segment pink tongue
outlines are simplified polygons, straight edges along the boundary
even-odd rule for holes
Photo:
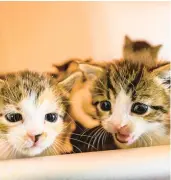
[[[123,143],[128,143],[132,141],[132,137],[129,135],[123,135],[119,133],[116,135],[116,136],[119,141]]]
[[[132,139],[130,130],[128,126],[126,125],[122,127],[118,130],[117,137],[117,138],[120,142],[127,143],[131,142],[133,139]]]

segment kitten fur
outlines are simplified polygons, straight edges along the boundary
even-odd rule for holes
[[[79,64],[82,63],[89,63],[93,60],[89,58],[90,59],[84,59],[72,58],[74,59],[69,59],[61,63],[51,65],[55,68],[54,70],[56,71],[52,73],[53,72],[49,73],[49,74],[57,79],[57,81],[59,81],[63,80],[68,77],[73,73],[79,70]]]
[[[159,50],[161,49],[162,45],[158,45],[154,46],[149,43],[149,42],[141,40],[132,41],[129,36],[125,36],[124,44],[123,49],[123,57],[124,59],[128,59],[137,62],[135,61],[145,62],[146,60],[148,61],[147,65],[150,67],[151,66],[155,66],[156,64],[156,60],[158,57]]]
[[[86,87],[92,80],[92,78],[94,77],[83,75],[83,76],[81,81],[77,82],[77,84],[73,87],[70,99],[71,107],[70,105],[69,110],[70,118],[76,121],[76,128],[72,134],[71,139],[72,144],[74,149],[73,151],[74,153],[87,152],[94,151],[107,150],[116,149],[115,145],[112,143],[113,139],[111,135],[105,131],[104,131],[102,127],[98,126],[99,122],[91,119],[84,111],[79,105],[82,100],[82,98],[87,98],[88,96],[88,92],[83,91],[83,95],[82,92],[82,88]],[[77,71],[79,71],[79,64],[83,63],[87,63],[92,65],[96,65],[96,67],[105,67],[107,63],[103,61],[97,62],[92,59],[78,59],[74,58],[76,59],[70,59],[66,61],[61,64],[56,64],[52,66],[56,68],[54,73],[49,73],[52,77],[57,77],[58,81],[64,79],[69,76],[73,73]],[[77,119],[80,119],[81,117],[83,126],[78,121],[77,123]],[[85,129],[87,128],[93,128],[91,129]],[[76,98],[79,97],[78,99]]]
[[[24,71],[15,73],[11,73],[1,76],[0,83],[0,160],[5,159],[22,158],[32,156],[36,156],[53,155],[67,153],[72,152],[72,146],[70,142],[70,136],[75,127],[74,123],[67,117],[67,108],[69,107],[68,98],[69,84],[71,87],[71,82],[75,79],[80,75],[79,73],[61,82],[57,83],[57,81],[45,74],[41,74],[36,72]],[[21,118],[15,122],[10,122],[6,117],[16,113],[20,114],[22,118]],[[46,114],[53,113],[57,114],[56,121],[52,122],[46,120]]]
[[[99,77],[93,81],[87,90],[89,96],[85,98],[83,96],[88,96],[85,92],[85,87],[81,95],[82,98],[77,97],[80,101],[76,108],[81,107],[86,115],[90,118],[93,126],[95,121],[99,123],[106,131],[112,134],[115,143],[118,148],[124,148],[148,146],[161,145],[170,143],[170,63],[166,62],[162,63],[158,62],[156,66],[148,65],[149,61],[141,61],[137,62],[130,60],[119,60],[112,63],[108,63],[105,68],[101,68],[86,64],[80,65],[80,68],[86,73],[97,76],[97,70]],[[142,103],[148,106],[148,111],[142,115],[139,115],[131,111],[134,103]],[[107,111],[101,110],[101,103],[105,101],[111,102],[111,109]],[[78,114],[77,121],[84,125],[85,121]]]
[[[71,116],[71,118],[77,121],[77,119],[82,119],[81,125],[82,123],[85,128],[91,128],[95,127],[99,125],[99,121],[93,120],[93,122],[91,117],[85,113],[84,108],[89,108],[86,106],[90,104],[90,102],[84,105],[86,107],[80,107],[79,105],[86,100],[83,99],[89,100],[91,96],[89,92],[89,87],[92,86],[92,83],[95,78],[94,76],[91,76],[91,73],[87,74],[86,72],[84,75],[84,71],[82,71],[83,73],[82,79],[80,79],[80,81],[75,84],[71,92],[70,99],[70,101],[71,105],[69,109],[69,113]],[[50,76],[57,78],[58,82],[60,80],[66,79],[65,78],[70,76],[73,73],[81,70],[79,66],[80,64],[84,63],[94,65],[99,68],[97,72],[96,70],[97,75],[101,67],[105,68],[106,64],[106,62],[104,61],[97,62],[90,58],[88,59],[78,59],[74,58],[76,59],[70,59],[66,61],[61,64],[56,64],[52,66],[55,67],[55,72],[53,73],[49,73]]]

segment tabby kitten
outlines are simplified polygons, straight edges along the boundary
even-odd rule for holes
[[[127,36],[125,36],[125,38],[123,50],[123,58],[126,59],[132,60],[136,62],[137,61],[148,61],[147,65],[149,66],[153,66],[156,65],[156,60],[158,56],[159,50],[161,49],[162,45],[159,45],[153,46],[149,43],[147,41],[143,41],[139,40],[133,41]]]
[[[20,158],[32,156],[54,155],[58,154],[67,153],[72,151],[72,146],[69,139],[71,134],[74,129],[74,125],[70,119],[66,118],[67,114],[68,102],[68,88],[71,88],[72,83],[79,77],[80,73],[76,73],[63,81],[57,84],[55,79],[50,77],[45,74],[40,74],[35,72],[25,71],[20,72],[8,74],[1,76],[0,83],[0,159],[7,159]]]
[[[86,64],[79,65],[80,67],[85,73],[97,76],[97,71],[100,75],[98,79],[97,77],[89,88],[89,99],[84,98],[80,107],[83,107],[85,113],[90,117],[92,121],[98,121],[106,131],[112,134],[115,143],[118,148],[124,148],[148,146],[160,145],[165,144],[169,144],[170,140],[170,96],[169,92],[170,86],[170,62],[158,63],[157,66],[150,67],[147,61],[140,61],[136,62],[131,60],[124,60],[122,61],[115,61],[107,65],[106,69]],[[83,123],[82,119],[76,119],[81,123]]]

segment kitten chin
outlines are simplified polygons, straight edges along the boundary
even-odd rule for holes
[[[161,145],[169,145],[170,143],[170,135],[163,135],[165,136],[157,135],[153,135],[153,133],[149,133],[149,137],[143,136],[143,135],[139,137],[132,143],[126,143],[118,141],[118,138],[117,140],[116,135],[113,135],[113,138],[115,145],[118,147],[116,148],[123,149],[135,148],[142,147],[156,146]],[[148,139],[150,138],[151,140]]]

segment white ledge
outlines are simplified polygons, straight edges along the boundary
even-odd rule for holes
[[[123,180],[127,179],[132,180],[139,180],[144,179],[153,180],[151,179],[160,180],[168,180],[170,175],[169,158],[169,154],[170,146],[160,146],[156,147],[140,148],[135,149],[123,150],[117,150],[100,152],[84,153],[68,155],[60,155],[56,156],[35,158],[3,161],[0,161],[0,180],[78,180],[76,179],[85,180]]]

